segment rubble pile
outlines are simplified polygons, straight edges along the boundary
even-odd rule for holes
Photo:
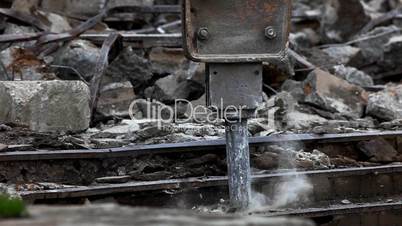
[[[7,150],[8,145],[28,144],[30,148],[62,149],[67,148],[108,148],[142,144],[157,144],[217,139],[224,137],[224,126],[221,120],[206,121],[209,110],[201,111],[206,106],[204,65],[192,62],[186,59],[181,48],[171,48],[158,46],[142,48],[129,44],[111,46],[108,54],[104,55],[105,43],[96,39],[83,38],[78,35],[100,33],[108,35],[114,31],[129,30],[141,34],[180,34],[180,14],[129,14],[103,15],[104,11],[119,6],[134,7],[152,6],[160,4],[178,4],[178,1],[146,0],[125,1],[121,0],[93,0],[63,0],[57,1],[16,0],[1,2],[0,17],[0,152]],[[401,28],[402,2],[397,0],[294,0],[292,26],[286,63],[264,62],[264,103],[249,124],[250,136],[265,136],[277,133],[315,133],[320,134],[383,130],[397,130],[402,128],[402,37]],[[296,167],[306,169],[323,169],[335,167],[365,165],[402,161],[400,154],[400,145],[390,145],[385,139],[350,147],[362,155],[355,156],[333,151],[305,147],[299,148],[270,147],[253,151],[253,167],[257,170],[277,169],[282,153],[287,153],[296,163]],[[117,165],[108,169],[107,176],[127,176],[135,180],[143,180],[224,174],[224,157],[209,154],[179,163],[167,158],[158,156],[147,159],[132,159],[121,164],[128,169],[120,173]],[[95,162],[92,166],[88,163],[88,173],[107,168],[113,163]],[[372,147],[386,147],[386,155],[379,156]],[[87,178],[89,184],[103,171]],[[81,183],[83,176],[71,183]],[[161,118],[154,119],[155,111]],[[49,171],[53,171],[54,166],[48,166]],[[193,113],[201,109],[200,115]]]

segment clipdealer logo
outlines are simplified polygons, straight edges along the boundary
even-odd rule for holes
[[[239,106],[239,107],[232,105],[228,106],[224,106],[224,102],[222,99],[219,106],[215,106],[215,105],[207,107],[202,105],[198,105],[194,106],[190,101],[183,99],[176,99],[173,107],[164,104],[156,100],[149,99],[139,99],[135,100],[130,104],[128,112],[131,120],[140,122],[145,119],[156,122],[158,127],[161,128],[165,125],[172,123],[182,124],[186,123],[209,124],[216,124],[224,120],[227,122],[232,123],[239,121],[234,119],[233,120],[233,115],[238,115],[241,121],[242,116],[246,114],[247,106]],[[268,124],[270,115],[268,114],[266,120],[257,120],[256,123],[263,128],[273,128]],[[186,117],[179,117],[184,104],[187,108]],[[141,119],[136,118],[136,113],[139,108],[142,108],[141,115]],[[254,117],[257,118],[257,111],[264,109],[261,105],[255,112]]]

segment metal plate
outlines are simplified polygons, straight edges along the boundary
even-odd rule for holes
[[[183,0],[183,12],[184,46],[188,57],[194,61],[211,62],[259,62],[275,58],[283,57],[288,40],[290,15],[291,15],[291,0]],[[274,31],[274,37],[267,37],[265,31],[267,27],[271,27]],[[204,29],[208,31],[206,36],[200,36],[199,32]]]
[[[216,109],[224,110],[230,106],[233,106],[239,109],[243,107],[243,109],[255,109],[262,104],[262,64],[257,63],[241,64],[230,64],[226,63],[218,64],[208,64],[207,71],[207,101],[209,106],[212,106]]]

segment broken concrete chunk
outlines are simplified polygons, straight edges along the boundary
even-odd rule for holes
[[[9,131],[13,130],[12,129],[12,127],[2,124],[0,124],[0,132]]]
[[[85,130],[89,127],[90,119],[89,99],[90,101],[89,89],[85,83],[78,81],[15,81],[11,82],[0,82],[0,123],[10,123],[29,127],[32,131],[45,132],[76,132]]]
[[[152,63],[152,66],[155,73],[160,74],[167,74],[165,73],[173,74],[182,69],[184,64],[188,64],[189,63],[184,54],[182,49],[160,48],[154,48],[150,51],[149,55],[149,59]]]
[[[158,80],[152,90],[146,91],[146,97],[160,101],[169,104],[173,103],[177,100],[183,100],[190,101],[196,98],[201,97],[204,92],[204,87],[200,84],[191,80],[182,80],[175,75],[170,75],[165,77]]]
[[[8,149],[8,145],[2,144],[0,142],[0,152],[5,151]]]
[[[174,119],[175,115],[173,114],[175,113],[173,108],[162,103],[154,100],[153,101],[142,99],[137,99],[129,106],[130,108],[130,117],[134,117],[132,118],[138,121],[139,120],[145,120],[145,122],[148,118],[151,122],[157,120],[163,119],[167,120],[170,119]],[[149,123],[153,125],[157,123]],[[148,124],[146,123],[141,123],[144,124]]]
[[[339,65],[338,59],[332,57],[322,50],[316,47],[311,47],[313,48],[305,48],[307,49],[300,48],[299,52],[298,53],[305,57],[311,64],[319,66],[324,70],[330,71],[334,66]]]
[[[296,166],[302,168],[310,168],[309,165],[311,164],[311,169],[330,169],[332,166],[329,156],[324,153],[319,151],[320,150],[313,150],[313,152],[311,153],[302,150],[296,153],[295,152],[296,157],[295,162]]]
[[[319,108],[322,108],[335,113],[339,113],[345,116],[353,118],[362,118],[367,101],[368,94],[360,87],[351,84],[346,81],[320,69],[316,69],[309,74],[308,78],[304,81],[303,86],[305,97],[305,102],[313,105]]]
[[[146,140],[150,138],[158,137],[162,137],[171,134],[172,130],[172,128],[168,126],[166,126],[162,127],[154,125],[156,126],[152,126],[139,130],[136,134],[139,140]]]
[[[117,125],[106,129],[101,132],[101,134],[106,135],[106,134],[109,136],[96,136],[98,137],[102,137],[107,138],[111,136],[114,137],[122,135],[127,135],[131,134],[140,130],[140,125],[134,121],[132,120],[124,120],[119,124]]]
[[[399,28],[393,25],[388,27],[378,27],[367,33],[357,38],[362,41],[356,42],[357,47],[361,49],[361,59],[356,59],[351,66],[355,66],[357,67],[362,65],[366,65],[379,62],[383,57],[384,49],[384,45],[387,44],[392,37],[401,33]]]
[[[398,130],[402,129],[402,119],[396,119],[398,120],[394,120],[390,122],[384,122],[380,124],[380,128],[387,130]],[[401,147],[402,149],[402,146]]]
[[[34,33],[37,31],[32,27],[18,25],[11,23],[5,23],[5,27],[4,34],[19,34]],[[32,46],[35,42],[36,41],[31,41],[27,42],[13,43],[12,46],[28,47]]]
[[[324,15],[322,19],[322,35],[329,41],[341,42],[349,40],[349,39],[363,28],[371,19],[366,14],[363,6],[360,0],[327,0],[325,6]]]
[[[384,51],[383,57],[381,62],[381,66],[382,66],[388,70],[392,70],[401,69],[402,67],[402,55],[401,51],[402,45],[402,35],[392,37],[384,46],[383,52]]]
[[[306,48],[316,45],[320,42],[320,37],[316,32],[316,31],[310,28],[306,28],[299,32],[295,33],[291,33],[289,37],[292,43],[296,44],[297,47],[301,47]]]
[[[112,138],[92,138],[91,141],[94,144],[95,148],[101,148],[99,149],[106,148],[117,148],[129,145],[131,143],[127,140]]]
[[[49,32],[58,33],[65,32],[71,30],[72,28],[66,18],[57,14],[46,12],[39,12],[49,23]]]
[[[184,124],[180,124],[176,126],[174,126],[173,131],[176,133],[182,133],[188,135],[199,137],[211,136],[224,136],[225,132],[223,127],[219,127],[212,125],[205,124],[185,123]]]
[[[286,129],[293,130],[302,130],[310,128],[314,125],[323,123],[328,120],[324,118],[317,115],[309,114],[297,111],[291,111],[293,112],[289,112],[286,116]]]
[[[383,121],[391,121],[395,120],[402,119],[402,85],[397,86],[391,86],[387,87],[384,91],[376,93],[369,95],[367,108],[366,113],[369,115],[379,119]]]
[[[389,11],[390,3],[390,1],[386,0],[368,0],[370,1],[366,1],[365,7],[367,7],[367,11],[374,13],[384,13],[388,11]],[[396,0],[398,1],[400,0]]]
[[[359,142],[358,146],[360,151],[372,162],[391,162],[395,161],[398,154],[397,150],[388,142],[382,138],[378,138],[373,140]]]
[[[85,40],[73,40],[54,54],[54,60],[53,64],[57,66],[62,66],[58,68],[59,76],[60,78],[68,80],[78,80],[82,77],[89,82],[92,77],[97,63],[98,57],[100,53],[100,49],[90,42]],[[79,73],[79,75],[76,74]]]
[[[100,94],[98,99],[97,112],[107,117],[116,116],[121,117],[125,117],[129,115],[129,107],[131,103],[135,100],[135,96],[134,92],[133,87],[130,82],[125,82],[123,83],[112,83],[105,86],[101,88]]]
[[[17,46],[13,46],[0,52],[0,59],[6,69],[5,76],[0,76],[1,77],[7,77],[11,80],[26,80],[30,81],[41,80],[52,80],[56,79],[55,74],[51,72],[50,68],[48,68],[45,62],[37,57],[32,51]],[[0,73],[2,73],[1,69]]]
[[[209,109],[208,109],[206,105],[207,103],[206,99],[206,95],[205,94],[197,100],[195,100],[191,102],[187,105],[187,109],[185,114],[187,118],[197,122],[206,122],[208,118],[208,115],[212,115],[213,112]]]
[[[149,84],[148,84],[152,78],[153,74],[150,62],[142,56],[137,54],[133,49],[128,47],[124,49],[120,55],[110,64],[107,70],[105,75],[105,79],[111,80],[108,82],[121,82],[122,79],[129,80],[134,88],[135,93],[138,95],[142,95],[144,90]]]
[[[340,46],[330,47],[322,50],[330,56],[338,60],[339,63],[342,64],[348,65],[360,52],[360,49],[358,48],[346,45],[347,46]]]
[[[252,166],[258,169],[263,170],[270,170],[277,169],[279,166],[279,154],[275,153],[268,152],[264,152],[263,154],[257,155],[252,156],[251,163],[252,161]]]
[[[335,74],[335,75],[339,76],[339,77],[344,79],[350,83],[356,85],[364,87],[367,87],[374,86],[374,82],[372,78],[368,74],[353,67],[345,67],[344,65],[334,66]]]
[[[304,100],[304,94],[302,82],[297,81],[289,79],[285,81],[282,86],[281,89],[283,91],[289,92],[297,101],[301,101]]]

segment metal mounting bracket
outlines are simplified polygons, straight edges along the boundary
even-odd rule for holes
[[[184,47],[187,56],[194,61],[222,63],[237,62],[259,62],[268,61],[274,58],[280,58],[284,56],[286,47],[288,42],[289,26],[291,11],[291,0],[183,0],[183,19]]]

